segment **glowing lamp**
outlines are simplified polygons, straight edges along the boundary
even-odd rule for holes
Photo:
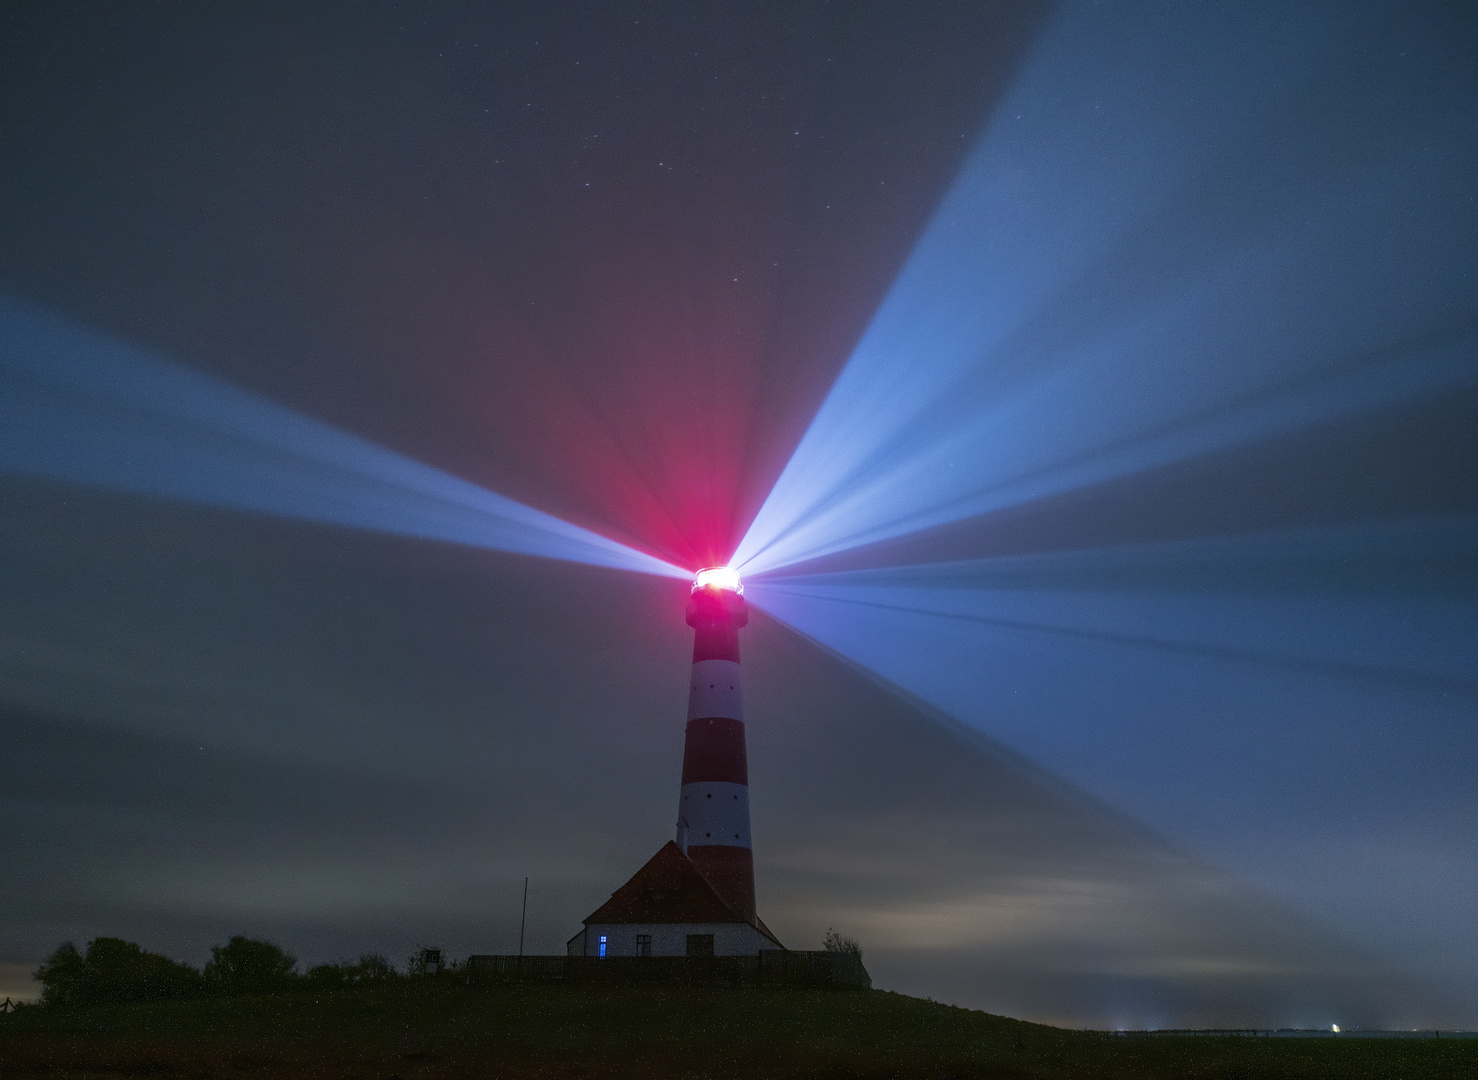
[[[742,594],[743,586],[737,571],[729,567],[713,567],[700,570],[695,577],[692,588],[695,592],[701,589],[709,588]]]

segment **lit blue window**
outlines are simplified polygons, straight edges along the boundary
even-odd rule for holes
[[[607,935],[600,935],[598,940],[599,942],[599,949],[598,953],[599,957],[604,958],[607,952]]]

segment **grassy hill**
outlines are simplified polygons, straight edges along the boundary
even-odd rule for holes
[[[429,980],[400,980],[342,990],[61,1010],[30,1008],[0,1018],[0,1077],[65,1075],[76,1080],[142,1074],[246,1078],[258,1076],[422,1080],[459,1077],[836,1077],[1207,1078],[1311,1078],[1478,1077],[1478,1040],[1269,1039],[1176,1037],[1132,1038],[1058,1030],[885,992],[532,986],[472,988]]]

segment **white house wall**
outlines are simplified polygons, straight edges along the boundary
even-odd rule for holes
[[[762,950],[779,948],[775,943],[747,923],[703,924],[592,924],[587,925],[584,937],[585,956],[598,956],[600,935],[607,935],[607,957],[635,956],[637,935],[642,934],[651,935],[652,956],[687,956],[687,936],[691,934],[712,934],[714,938],[714,955],[756,955]],[[570,943],[572,956],[580,943],[578,934]]]

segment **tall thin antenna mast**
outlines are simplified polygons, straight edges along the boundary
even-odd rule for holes
[[[526,875],[524,885],[520,930],[519,951],[519,958],[522,958],[524,951],[524,935],[526,923],[528,884],[529,879]]]

